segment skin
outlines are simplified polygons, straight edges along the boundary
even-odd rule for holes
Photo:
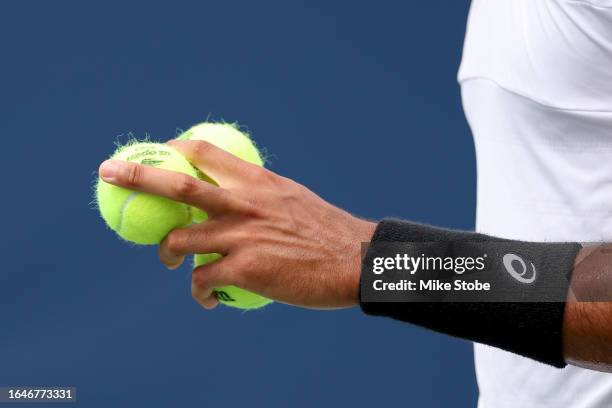
[[[376,224],[360,219],[328,203],[302,185],[258,166],[246,162],[204,141],[174,141],[168,143],[180,152],[195,166],[215,181],[216,185],[179,173],[128,162],[111,160],[102,163],[99,170],[100,177],[107,182],[134,190],[162,196],[194,206],[207,212],[210,218],[207,222],[171,231],[159,246],[159,258],[170,270],[179,267],[187,255],[195,253],[219,253],[224,256],[219,260],[192,270],[192,294],[195,300],[208,310],[219,304],[212,291],[215,286],[234,285],[284,303],[311,308],[332,308],[349,307],[358,304],[358,292],[361,267],[361,245],[370,241]]]
[[[563,334],[565,360],[569,364],[600,371],[612,372],[612,244],[584,247],[577,256],[570,286],[570,290],[565,308]]]
[[[147,193],[159,195],[197,207],[207,212],[210,218],[207,222],[172,231],[159,246],[159,258],[170,270],[179,267],[187,254],[220,252],[224,257],[215,262],[195,268],[192,272],[192,296],[206,309],[213,309],[218,303],[212,292],[214,287],[234,285],[284,303],[311,308],[337,308],[357,305],[361,266],[361,245],[371,240],[376,224],[356,217],[326,202],[304,186],[261,167],[250,164],[204,141],[174,141],[168,143],[178,150],[195,166],[215,181],[216,185],[183,174],[127,162],[112,160],[102,163],[99,172],[101,178],[112,184]],[[612,244],[582,248],[576,260],[564,316],[563,343],[567,363],[595,370],[612,372],[612,301]]]

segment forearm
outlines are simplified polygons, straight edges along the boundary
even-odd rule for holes
[[[600,371],[612,372],[612,302],[567,302],[566,307],[563,328],[563,340],[565,361],[569,364]]]
[[[563,325],[563,338],[565,361],[570,364],[601,371],[612,372],[612,243],[593,246],[587,246],[581,250],[577,257],[565,310]]]

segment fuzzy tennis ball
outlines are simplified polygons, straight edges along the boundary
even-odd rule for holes
[[[205,122],[194,126],[177,137],[178,140],[201,140],[206,141],[246,161],[257,165],[262,166],[264,161],[252,140],[250,139],[249,135],[239,130],[236,124]]]
[[[96,189],[96,198],[100,214],[109,227],[113,230],[122,238],[133,243],[146,245],[159,244],[171,230],[188,225],[192,222],[194,212],[192,207],[161,197],[135,191],[112,185],[99,178]],[[140,143],[134,142],[120,148],[112,155],[112,159],[122,160],[184,173],[197,178],[197,172],[185,158],[173,148],[164,144],[156,143]]]
[[[245,310],[258,309],[272,303],[272,300],[259,295],[234,286],[225,286],[214,289],[215,295],[221,304]],[[194,265],[195,267],[215,261],[221,257],[219,254],[214,253],[210,254],[196,254],[194,257]]]

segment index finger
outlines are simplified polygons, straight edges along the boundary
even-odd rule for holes
[[[141,192],[161,196],[199,208],[213,215],[233,210],[237,204],[235,197],[228,191],[212,184],[197,179],[186,174],[125,161],[111,159],[102,163],[99,169],[99,175],[104,181],[114,185]]]
[[[199,140],[172,140],[167,143],[183,154],[183,155],[190,163],[223,187],[240,186],[244,180],[250,180],[252,176],[261,171],[261,167],[246,161],[231,153],[216,146],[210,142]]]

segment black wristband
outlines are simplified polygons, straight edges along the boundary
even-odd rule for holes
[[[361,307],[366,314],[385,316],[412,323],[443,333],[490,345],[558,367],[564,367],[562,336],[562,327],[565,303],[574,261],[580,245],[575,243],[533,243],[503,239],[476,233],[448,230],[404,221],[388,219],[379,223],[364,257],[360,290]],[[486,253],[488,269],[481,271],[473,270],[459,274],[436,271],[435,279],[440,282],[471,281],[486,278],[492,289],[477,295],[459,291],[434,292],[426,290],[410,290],[394,291],[385,297],[372,289],[374,281],[382,276],[373,274],[373,259],[387,257],[398,250],[412,257],[435,255],[454,257],[465,254]],[[385,275],[396,282],[421,279],[423,275],[395,270]],[[509,262],[516,259],[534,269],[515,272]]]

